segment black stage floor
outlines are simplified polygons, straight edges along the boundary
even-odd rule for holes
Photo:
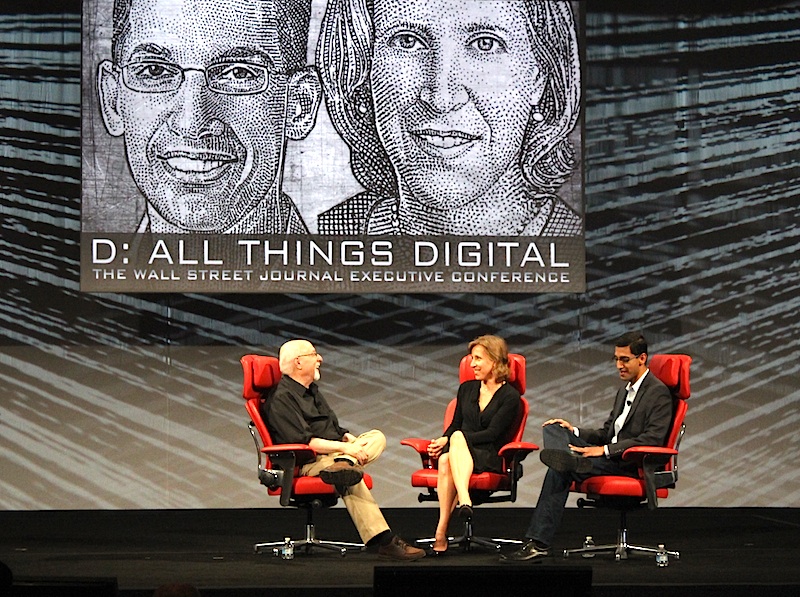
[[[652,557],[637,555],[617,563],[612,555],[599,555],[592,559],[560,557],[562,548],[579,546],[585,534],[592,534],[599,544],[613,541],[618,517],[610,511],[568,509],[555,546],[555,555],[538,564],[501,564],[496,553],[477,548],[467,552],[453,549],[449,556],[400,565],[382,561],[370,550],[341,556],[331,552],[299,553],[292,562],[252,551],[254,542],[302,535],[305,514],[289,509],[0,512],[0,560],[12,570],[17,595],[109,595],[96,587],[116,585],[116,594],[125,597],[149,597],[157,586],[170,582],[190,582],[199,588],[203,597],[376,596],[395,594],[373,586],[375,575],[394,574],[394,584],[403,594],[447,596],[453,578],[467,579],[474,591],[485,593],[481,586],[492,583],[488,594],[515,595],[581,594],[580,585],[590,572],[592,597],[654,595],[661,597],[703,595],[793,597],[800,595],[800,508],[743,508],[717,509],[664,507],[654,512],[638,511],[629,515],[629,543],[649,545],[662,542],[682,555],[666,568],[658,568]],[[523,533],[532,510],[484,506],[476,509],[475,534],[511,537]],[[391,509],[384,512],[393,528],[408,539],[430,535],[435,525],[436,509],[427,507],[418,509]],[[326,539],[358,540],[346,512],[341,506],[317,514],[317,535]],[[411,582],[413,589],[403,589],[403,582]]]

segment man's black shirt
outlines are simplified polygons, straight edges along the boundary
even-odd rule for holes
[[[309,443],[313,437],[341,442],[343,435],[349,431],[341,427],[335,414],[319,390],[317,384],[312,382],[308,389],[287,375],[284,375],[272,393],[266,400],[263,406],[263,414],[274,443],[278,444],[291,443]]]

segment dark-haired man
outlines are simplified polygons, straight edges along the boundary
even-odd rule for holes
[[[630,332],[620,337],[615,343],[614,361],[620,378],[625,384],[617,392],[611,413],[601,429],[580,429],[560,417],[543,422],[544,447],[539,457],[548,468],[535,511],[525,535],[527,542],[516,551],[501,558],[505,561],[523,561],[540,559],[548,555],[554,537],[560,525],[571,483],[600,475],[614,475],[637,476],[637,464],[622,461],[621,455],[628,448],[638,445],[663,445],[668,433],[673,413],[673,400],[667,387],[650,372],[647,366],[647,344],[641,332]]]
[[[305,65],[311,0],[114,0],[112,60],[104,60],[98,67],[98,91],[104,124],[112,136],[124,136],[126,156],[134,181],[146,199],[147,209],[138,231],[172,233],[305,233],[309,232],[293,202],[280,190],[286,139],[303,139],[313,127],[322,94],[316,71]]]

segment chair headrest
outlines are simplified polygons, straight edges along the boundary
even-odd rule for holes
[[[247,400],[255,398],[259,398],[277,385],[281,378],[281,374],[279,365],[279,361],[276,357],[250,354],[251,355],[244,355],[241,359],[244,374],[243,393],[243,397]]]
[[[691,396],[690,383],[690,365],[692,361],[691,357],[687,355],[675,354],[655,354],[650,357],[648,365],[651,372],[668,387],[675,397],[683,400],[687,399]]]
[[[514,353],[509,353],[509,377],[508,382],[515,387],[522,397],[526,390],[526,361],[524,356]],[[471,367],[471,355],[467,354],[461,360],[459,370],[459,382],[461,383],[475,379],[474,372]]]

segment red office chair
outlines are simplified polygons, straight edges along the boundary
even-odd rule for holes
[[[240,359],[244,373],[243,394],[246,408],[251,418],[249,429],[255,443],[258,456],[258,478],[266,486],[270,495],[279,495],[281,506],[291,506],[305,509],[307,513],[305,538],[294,542],[296,551],[310,553],[314,547],[338,551],[344,556],[348,549],[362,549],[364,544],[321,540],[316,538],[312,512],[317,508],[334,506],[339,497],[335,488],[315,476],[297,476],[299,466],[314,459],[317,453],[307,444],[274,444],[261,415],[261,407],[268,392],[276,386],[281,377],[278,358],[249,354]],[[257,543],[254,547],[256,553],[279,548],[284,541]],[[372,479],[366,473],[363,478],[368,487],[372,488]],[[262,467],[262,454],[267,458]]]
[[[636,446],[624,451],[623,460],[637,462],[639,466],[639,477],[613,476],[603,476],[591,477],[580,483],[573,483],[571,491],[586,494],[586,499],[578,498],[578,507],[610,507],[620,510],[620,521],[616,544],[583,547],[564,550],[564,557],[577,553],[590,554],[602,552],[613,552],[617,561],[628,558],[630,552],[654,554],[659,550],[653,547],[630,545],[627,540],[627,512],[645,506],[652,510],[658,506],[658,499],[668,497],[668,488],[674,488],[678,477],[678,450],[685,428],[684,421],[688,406],[686,401],[690,396],[690,366],[692,359],[689,355],[669,354],[657,354],[650,357],[649,370],[670,389],[675,400],[675,410],[672,424],[665,446]],[[668,555],[678,559],[681,555],[676,551],[667,551]]]
[[[469,486],[474,505],[498,502],[516,502],[518,480],[524,474],[521,463],[529,453],[539,449],[536,444],[521,442],[529,410],[528,401],[523,397],[519,414],[513,429],[509,434],[510,441],[502,447],[499,453],[503,460],[503,473],[485,472],[471,475]],[[419,494],[418,501],[438,501],[437,488],[437,460],[429,457],[426,451],[431,439],[415,438],[402,439],[400,444],[412,447],[420,455],[423,468],[412,474],[411,483],[413,487],[423,488],[428,491]],[[470,550],[473,544],[500,549],[503,544],[520,544],[517,540],[474,536],[472,522],[469,520],[464,523],[463,535],[456,537],[447,537],[450,545],[463,546],[465,550]],[[508,380],[523,396],[526,388],[525,358],[517,354],[509,354],[510,375]],[[471,367],[471,354],[460,359],[459,382],[474,380],[474,372]],[[457,401],[453,398],[447,406],[444,417],[444,431],[449,427],[454,415]],[[433,543],[433,538],[418,540],[418,543]]]

